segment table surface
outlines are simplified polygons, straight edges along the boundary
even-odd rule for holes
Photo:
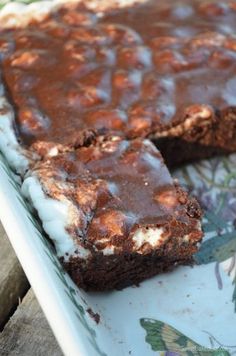
[[[0,259],[1,263],[0,274],[0,356],[62,356],[62,353],[43,313],[38,303],[23,271],[6,235],[6,234],[0,222]]]

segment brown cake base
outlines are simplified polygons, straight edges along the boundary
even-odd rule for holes
[[[176,246],[176,254],[171,254],[171,258],[164,254],[164,251],[151,251],[153,252],[145,255],[135,253],[131,254],[126,253],[117,255],[107,256],[100,254],[96,256],[85,266],[77,259],[73,259],[69,262],[64,263],[65,268],[77,285],[88,291],[102,291],[116,289],[122,289],[132,285],[137,285],[144,280],[157,274],[172,270],[179,265],[193,264],[192,254],[197,251],[197,246],[192,246],[180,247]]]
[[[169,137],[167,138],[163,138],[157,139],[153,141],[156,146],[161,152],[166,164],[170,168],[176,168],[184,164],[188,163],[192,163],[199,160],[211,158],[215,156],[221,156],[233,153],[228,150],[217,147],[205,145],[195,142],[189,142],[180,138]]]

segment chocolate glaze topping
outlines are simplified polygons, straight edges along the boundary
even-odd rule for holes
[[[182,240],[185,235],[191,234],[193,244],[201,238],[202,234],[197,223],[201,216],[201,211],[195,199],[190,199],[187,194],[175,185],[166,167],[160,154],[149,140],[138,139],[129,141],[114,136],[110,138],[100,138],[92,145],[68,152],[49,159],[35,167],[35,171],[45,191],[52,197],[63,201],[63,196],[70,200],[79,211],[74,222],[70,226],[70,232],[75,239],[80,239],[87,244],[95,245],[97,249],[109,248],[112,244],[118,249],[122,247],[122,251],[130,251],[133,247],[132,235],[140,227],[144,229],[153,228],[162,228],[163,235],[162,240],[172,235],[177,240]],[[149,247],[148,239],[143,248]]]
[[[8,30],[1,33],[0,51],[3,62],[3,75],[17,112],[17,121],[20,133],[24,143],[29,145],[38,140],[66,143],[81,134],[81,130],[91,128],[103,133],[113,133],[130,138],[158,134],[195,115],[203,135],[206,120],[217,125],[226,109],[235,110],[236,104],[236,6],[234,1],[216,1],[212,2],[183,0],[179,1],[170,0],[164,1],[147,0],[144,4],[138,4],[129,8],[111,10],[104,13],[94,13],[86,8],[86,3],[77,5],[73,10],[70,6],[59,9],[41,23],[33,23],[25,29],[17,30]],[[214,140],[208,135],[208,142],[215,144]]]

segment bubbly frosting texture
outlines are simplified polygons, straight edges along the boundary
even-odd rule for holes
[[[186,193],[175,185],[159,153],[150,141],[137,139],[131,141],[123,140],[119,137],[113,136],[109,138],[101,137],[87,147],[82,147],[47,159],[37,164],[31,174],[37,178],[48,197],[62,203],[67,206],[66,228],[70,235],[76,241],[75,246],[82,246],[89,250],[101,251],[105,254],[131,252],[147,253],[154,248],[159,248],[169,238],[174,238],[182,243],[187,242],[182,238],[187,235],[193,244],[200,240],[202,235],[199,225],[201,212],[195,199],[189,198]]]
[[[236,87],[236,7],[233,1],[217,1],[213,2],[184,0],[180,1],[168,0],[164,2],[149,0],[122,8],[114,6],[103,11],[99,7],[99,2],[94,2],[94,6],[86,6],[86,1],[71,5],[65,5],[52,13],[40,22],[34,21],[25,28],[17,30],[5,30],[1,32],[0,47],[5,81],[15,107],[20,135],[28,146],[38,140],[50,140],[61,144],[76,139],[81,135],[81,130],[94,129],[102,133],[109,132],[130,138],[151,135],[161,136],[161,132],[165,132],[192,116],[197,117],[193,124],[197,128],[197,137],[206,135],[206,119],[202,120],[202,113],[207,106],[209,114],[207,120],[211,123],[221,119],[220,112],[236,106],[235,92]]]

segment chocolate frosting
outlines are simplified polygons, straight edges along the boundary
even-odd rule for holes
[[[5,81],[17,112],[17,121],[20,134],[25,144],[29,145],[38,140],[53,141],[59,143],[66,143],[81,134],[81,130],[95,129],[102,133],[113,133],[130,138],[152,135],[166,130],[207,107],[210,121],[220,120],[219,112],[236,106],[236,36],[236,7],[234,1],[217,1],[213,2],[184,0],[180,1],[167,0],[163,1],[148,0],[143,4],[139,4],[123,9],[115,9],[102,13],[86,9],[86,1],[71,9],[71,5],[57,10],[42,22],[35,22],[24,29],[8,30],[1,33],[0,46]]]
[[[68,219],[68,227],[70,234],[87,245],[101,249],[117,246],[117,253],[121,247],[123,251],[130,251],[133,247],[134,242],[132,236],[138,228],[145,229],[153,228],[158,230],[160,227],[163,234],[162,239],[172,236],[178,240],[190,234],[194,245],[201,238],[202,234],[199,228],[198,222],[201,216],[201,212],[196,200],[188,197],[186,193],[175,185],[166,167],[160,154],[149,140],[138,139],[129,141],[114,136],[109,138],[101,137],[95,142],[87,147],[82,147],[46,160],[35,167],[34,172],[40,181],[44,190],[48,196],[61,201],[68,199],[79,212],[71,215]],[[150,247],[148,241],[143,248]]]

